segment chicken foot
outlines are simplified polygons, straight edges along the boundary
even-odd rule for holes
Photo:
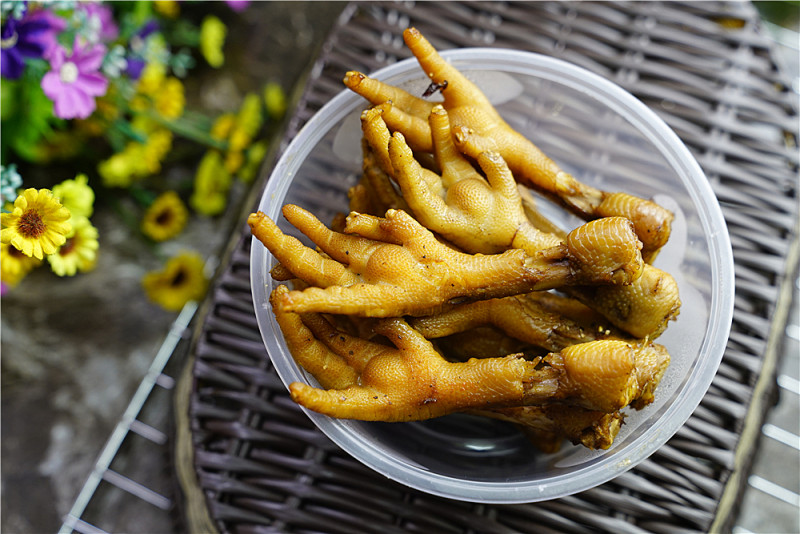
[[[441,92],[444,98],[443,105],[450,115],[456,144],[461,151],[473,158],[484,152],[491,151],[499,153],[507,163],[517,180],[530,186],[555,199],[574,213],[587,220],[610,216],[622,216],[631,219],[642,243],[645,260],[651,263],[659,249],[668,241],[673,214],[652,201],[619,192],[606,192],[580,182],[562,169],[535,145],[505,122],[481,90],[441,57],[433,46],[414,27],[404,30],[404,39],[425,73],[437,84],[446,85]],[[392,101],[391,111],[383,116],[392,131],[402,131],[413,150],[431,152],[433,148],[431,129],[427,119],[435,104],[351,70],[345,75],[344,82],[347,87],[376,105]]]
[[[392,347],[355,337],[333,328],[327,321],[315,314],[298,315],[274,305],[274,311],[290,351],[297,362],[315,377],[322,387],[318,388],[298,382],[288,385],[292,399],[304,407],[331,417],[390,422],[422,420],[457,412],[561,402],[597,411],[614,412],[650,393],[659,380],[668,360],[667,353],[614,340],[597,341],[573,346],[530,362],[514,355],[499,358],[473,359],[463,362],[449,363],[435,350],[432,344],[400,318],[385,319],[376,323],[375,332],[390,340]],[[289,292],[285,289],[276,289],[275,301]]]
[[[520,429],[538,448],[547,453],[558,452],[562,442],[565,438],[575,445],[580,444],[590,449],[608,449],[613,443],[624,421],[624,416],[620,411],[608,412],[589,410],[583,408],[558,404],[550,404],[539,406],[523,406],[490,410],[475,410],[468,413],[501,420],[517,425]]]
[[[641,275],[642,262],[639,250],[640,244],[627,219],[611,217],[590,222],[570,232],[563,244],[540,251],[531,257],[518,248],[494,255],[467,254],[455,250],[437,240],[433,234],[402,210],[389,210],[384,218],[355,213],[348,215],[345,233],[333,232],[307,211],[292,204],[283,207],[284,216],[321,249],[318,253],[293,237],[284,234],[270,218],[261,212],[251,214],[248,219],[252,232],[288,271],[311,286],[301,291],[290,291],[277,302],[278,306],[292,311],[349,314],[378,317],[427,314],[464,299],[484,299],[558,287],[571,284],[628,284]]]
[[[479,154],[477,160],[488,179],[483,178],[454,147],[447,113],[442,106],[434,106],[429,118],[433,137],[434,154],[440,168],[440,175],[418,164],[402,133],[390,134],[383,117],[390,106],[382,105],[366,111],[361,115],[364,136],[375,155],[374,159],[393,176],[417,219],[424,225],[470,253],[496,253],[512,248],[521,248],[529,254],[560,243],[563,238],[559,235],[540,231],[529,221],[527,213],[537,213],[530,203],[526,209],[513,177],[501,157],[492,151]],[[670,274],[645,263],[642,276],[629,285],[579,288],[565,290],[571,295],[606,317],[610,323],[638,338],[658,337],[679,312],[680,304],[677,284]]]
[[[391,134],[382,116],[392,105],[385,102],[362,113],[362,130],[380,165],[381,170],[394,178],[415,218],[425,226],[467,252],[490,254],[501,252],[510,248],[520,248],[531,254],[559,243],[558,237],[537,230],[527,219],[515,180],[503,159],[496,152],[484,152],[476,160],[486,176],[485,179],[456,148],[452,139],[448,114],[442,106],[433,106],[429,119],[433,139],[434,155],[440,173],[433,172],[420,164],[401,133]]]
[[[567,316],[561,310],[552,308],[576,307],[569,299],[541,292],[534,292],[501,298],[465,303],[437,314],[409,319],[409,323],[425,337],[429,339],[436,339],[468,331],[480,326],[490,325],[500,329],[507,335],[532,345],[556,352],[568,346],[593,340],[611,338],[622,339],[627,337],[613,327],[605,327],[601,321],[602,317],[589,313],[584,313],[585,319],[579,322]],[[558,305],[553,304],[554,299],[559,301]]]

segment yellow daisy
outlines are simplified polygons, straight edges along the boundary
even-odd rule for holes
[[[146,212],[141,223],[142,232],[147,236],[157,242],[168,240],[180,234],[187,224],[188,218],[188,210],[176,192],[168,191],[159,196],[151,205]]]
[[[246,160],[238,175],[239,179],[246,183],[250,183],[254,179],[267,155],[268,150],[268,146],[267,142],[262,140],[252,144],[247,151]]]
[[[209,216],[217,215],[225,209],[228,194],[231,184],[231,177],[225,168],[221,154],[215,150],[209,150],[200,162],[195,178],[193,194],[190,199],[190,206],[199,213]]]
[[[74,179],[67,180],[53,187],[53,195],[70,211],[73,216],[83,216],[88,218],[92,215],[95,196],[93,189],[88,184],[88,179],[86,175],[81,173],[77,175]]]
[[[143,286],[149,299],[169,311],[180,311],[187,302],[201,299],[207,290],[208,281],[204,273],[204,263],[202,258],[199,254],[190,252],[183,252],[169,260],[162,271],[154,271],[145,275],[142,281]]]
[[[71,228],[69,221],[71,214],[53,195],[49,189],[40,189],[28,188],[15,199],[13,211],[9,213],[3,213],[0,219],[2,226],[0,233],[0,242],[10,244],[21,251],[27,256],[33,256],[41,260],[45,255],[54,253],[66,240],[66,235],[70,232]]]
[[[287,107],[286,96],[282,88],[278,83],[270,82],[265,87],[263,95],[265,107],[268,115],[274,119],[281,119],[285,113]]]
[[[86,272],[92,270],[96,264],[97,251],[99,246],[97,229],[91,224],[88,218],[80,216],[72,217],[73,231],[64,244],[53,254],[46,256],[53,272],[59,276],[73,276],[78,272]]]
[[[209,133],[212,138],[219,141],[225,141],[229,136],[236,122],[236,116],[232,113],[226,113],[219,116],[214,122]]]
[[[165,128],[161,128],[149,134],[146,142],[142,147],[142,164],[146,171],[143,175],[159,173],[161,169],[161,163],[172,148],[173,135],[171,131]]]
[[[177,1],[173,0],[155,0],[154,5],[156,12],[163,16],[171,19],[175,19],[179,16],[180,12],[180,7]]]
[[[170,77],[164,80],[159,91],[154,97],[154,105],[159,114],[168,119],[174,119],[180,117],[183,112],[185,104],[184,86],[178,78]]]
[[[255,93],[250,93],[246,95],[238,112],[236,121],[238,129],[242,130],[245,134],[251,138],[257,134],[263,123],[262,108],[261,101]]]
[[[16,287],[21,280],[32,270],[41,264],[41,260],[27,256],[14,247],[8,244],[2,243],[0,246],[0,280],[9,288]]]
[[[227,33],[227,27],[217,16],[209,15],[202,19],[200,35],[200,50],[209,65],[215,68],[221,67],[224,63],[224,57],[223,48]]]

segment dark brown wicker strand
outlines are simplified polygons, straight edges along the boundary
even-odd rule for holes
[[[381,477],[342,452],[317,430],[291,401],[271,366],[256,325],[249,282],[250,237],[246,228],[233,236],[231,252],[214,286],[211,304],[200,325],[190,361],[191,386],[185,408],[190,440],[176,440],[175,448],[190,447],[195,480],[182,479],[182,489],[196,505],[199,494],[206,509],[186,508],[188,514],[207,514],[221,532],[661,532],[706,531],[713,525],[730,526],[725,513],[741,488],[729,485],[734,470],[746,469],[749,444],[740,439],[747,426],[760,422],[761,402],[753,397],[771,390],[771,378],[760,373],[769,366],[770,341],[787,271],[786,257],[796,236],[798,200],[797,112],[789,85],[772,61],[771,41],[760,29],[756,10],[747,2],[402,2],[349,4],[323,48],[284,138],[284,145],[321,106],[342,89],[341,78],[346,70],[372,71],[409,55],[400,35],[405,26],[417,26],[438,48],[495,46],[528,50],[565,59],[605,76],[640,98],[672,127],[698,159],[721,202],[733,243],[737,289],[733,328],[719,374],[692,418],[664,447],[634,469],[599,487],[570,497],[542,503],[494,506],[449,501],[412,490]],[[727,29],[720,21],[740,20],[739,27]]]

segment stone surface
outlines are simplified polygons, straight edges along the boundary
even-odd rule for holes
[[[57,532],[110,434],[127,405],[176,317],[148,302],[141,288],[142,274],[161,265],[158,255],[169,256],[187,246],[213,258],[228,242],[245,190],[238,188],[230,212],[222,218],[196,220],[179,239],[159,247],[154,256],[151,246],[123,225],[117,213],[105,205],[98,205],[92,222],[99,228],[101,245],[98,266],[93,272],[71,278],[58,278],[45,267],[36,270],[2,301],[2,518],[0,531],[19,533]],[[231,29],[226,46],[226,66],[187,83],[187,102],[207,110],[230,109],[248,90],[257,90],[268,81],[277,81],[290,92],[314,58],[319,46],[344,4],[327,2],[254,2]],[[113,493],[105,496],[101,505],[116,518],[105,526],[115,531],[142,532],[171,531],[172,525],[142,502],[120,509],[123,498]],[[222,10],[225,6],[218,2],[208,9]],[[171,172],[194,172],[179,168]]]

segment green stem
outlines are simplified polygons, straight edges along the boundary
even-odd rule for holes
[[[163,126],[169,129],[174,133],[209,147],[224,151],[228,149],[228,143],[217,139],[213,138],[204,131],[197,128],[189,122],[181,119],[168,120],[157,114],[151,113],[148,115],[154,120]]]

